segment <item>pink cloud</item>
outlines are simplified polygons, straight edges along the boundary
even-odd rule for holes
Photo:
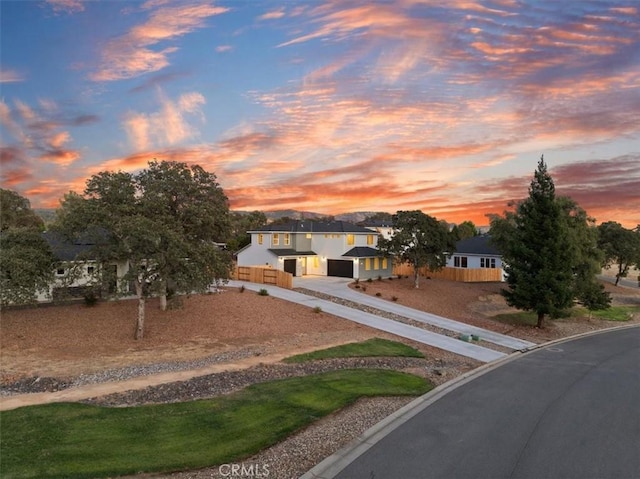
[[[108,42],[102,52],[101,66],[89,77],[95,81],[110,81],[133,78],[146,73],[157,71],[169,65],[169,55],[177,51],[177,47],[167,47],[160,50],[151,50],[158,43],[175,39],[203,27],[207,18],[227,12],[228,8],[214,6],[208,3],[180,4],[176,6],[162,6],[152,13],[148,21],[143,24],[135,26],[127,33]]]
[[[70,14],[84,11],[84,3],[80,0],[46,0],[47,5],[51,7],[56,14],[62,12]]]

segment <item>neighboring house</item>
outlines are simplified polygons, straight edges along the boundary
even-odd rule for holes
[[[375,231],[343,221],[320,222],[307,220],[298,220],[283,224],[272,224],[251,232],[251,243],[237,253],[238,266],[266,266],[291,273],[295,276],[312,275],[332,276],[364,279],[391,276],[393,267],[391,258],[384,257],[377,249],[378,235]]]
[[[55,273],[55,281],[50,287],[48,294],[39,294],[37,298],[38,302],[46,302],[54,300],[70,298],[82,298],[95,282],[97,264],[89,258],[85,259],[77,259],[87,256],[94,244],[91,240],[81,239],[70,241],[61,235],[54,232],[46,232],[42,235],[49,245],[54,255],[60,262]],[[128,261],[124,261],[108,265],[112,269],[112,284],[106,285],[107,293],[115,292],[117,285],[117,278],[122,278],[128,271]],[[128,284],[120,284],[121,292],[128,291]]]
[[[393,225],[390,221],[367,221],[362,225],[366,228],[375,231],[386,240],[390,240],[395,232]]]
[[[456,252],[448,257],[446,266],[452,268],[483,269],[500,269],[502,272],[502,281],[506,280],[505,279],[501,255],[497,248],[492,244],[490,235],[486,234],[461,240],[456,243]]]

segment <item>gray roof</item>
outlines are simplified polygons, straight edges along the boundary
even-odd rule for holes
[[[349,223],[345,221],[329,221],[329,222],[305,220],[296,220],[282,224],[273,224],[264,226],[259,229],[250,231],[251,232],[278,232],[301,233],[363,233],[370,234],[373,232],[366,228]]]
[[[481,235],[461,240],[456,243],[456,254],[472,254],[483,255],[500,256],[501,254],[497,248],[491,241],[491,235]]]
[[[278,256],[316,256],[317,254],[312,251],[297,251],[293,249],[280,249],[272,248],[267,250]]]
[[[351,249],[341,256],[346,257],[354,257],[358,258],[365,257],[374,257],[382,255],[378,250],[370,247],[366,247],[358,246],[360,247],[355,247]]]
[[[91,249],[95,246],[95,241],[92,241],[85,237],[72,241],[60,234],[52,231],[48,231],[41,234],[45,240],[46,240],[50,247],[52,252],[57,259],[61,261],[74,261],[81,255],[85,260],[90,254]]]

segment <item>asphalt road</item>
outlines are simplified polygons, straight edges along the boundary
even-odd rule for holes
[[[640,478],[640,328],[635,327],[585,337],[536,350],[490,371],[456,388],[386,435],[335,476],[342,479],[425,479],[432,478],[455,479],[496,479],[505,478],[538,479],[629,479]]]

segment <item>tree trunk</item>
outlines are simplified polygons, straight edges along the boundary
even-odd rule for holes
[[[161,286],[160,303],[160,308],[163,312],[167,310],[167,285],[166,281],[163,281]]]
[[[419,269],[418,267],[414,267],[414,285],[416,289],[419,289]]]
[[[144,330],[145,304],[145,298],[143,292],[143,284],[139,281],[135,282],[136,291],[138,298],[138,314],[134,339],[139,340],[143,338]]]
[[[537,327],[539,328],[543,328],[544,324],[544,313],[542,313],[538,312],[537,323]]]

